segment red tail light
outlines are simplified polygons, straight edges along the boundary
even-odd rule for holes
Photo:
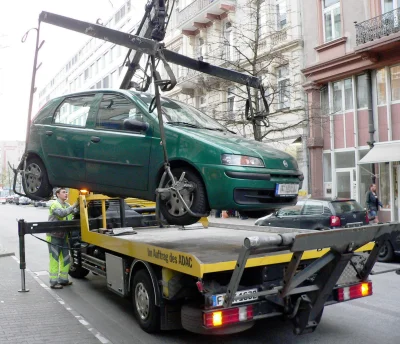
[[[365,216],[366,214],[366,220],[365,218],[366,224],[369,224],[369,221],[368,212],[366,212]]]
[[[333,227],[340,227],[341,225],[340,217],[336,216],[333,216],[333,214],[330,218],[330,226]]]
[[[208,328],[218,327],[224,325],[236,323],[253,319],[253,306],[248,306],[240,307],[228,309],[222,309],[206,313],[204,313],[203,318],[204,326]]]
[[[363,283],[360,283],[356,285],[348,286],[350,287],[339,288],[335,291],[337,292],[336,299],[338,301],[345,301],[372,295],[373,293],[372,282],[367,282]]]

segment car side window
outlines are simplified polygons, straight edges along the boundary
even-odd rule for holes
[[[95,96],[94,94],[90,95],[86,95],[69,97],[65,99],[57,109],[54,115],[53,119],[53,123],[62,125],[71,126],[85,127],[87,118],[90,110],[91,105]]]
[[[140,122],[148,122],[148,120],[143,114],[136,104],[132,101],[120,95],[112,94],[105,94],[102,99],[98,113],[96,123],[96,127],[99,128],[111,130],[124,130],[124,121],[127,119],[132,119],[136,120]]]
[[[323,213],[324,209],[323,204],[322,202],[313,201],[310,201],[306,202],[303,208],[303,215],[319,215]]]

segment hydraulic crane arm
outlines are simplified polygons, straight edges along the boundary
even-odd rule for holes
[[[249,75],[210,64],[206,62],[193,59],[164,48],[164,44],[157,42],[152,39],[126,33],[99,25],[74,19],[48,12],[43,12],[40,14],[39,21],[81,33],[119,45],[123,46],[136,51],[146,55],[154,56],[158,59],[176,64],[206,74],[258,89],[262,88],[260,79]],[[122,88],[126,87],[137,66],[134,66],[125,77]],[[137,54],[131,64],[135,62],[140,54]]]

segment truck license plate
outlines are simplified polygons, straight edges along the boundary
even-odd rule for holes
[[[298,184],[276,184],[275,195],[280,196],[289,196],[296,195],[298,194],[299,186]]]
[[[243,298],[235,300],[234,300],[232,304],[236,304],[246,302],[259,299],[258,298],[250,295],[258,292],[256,288],[253,289],[238,291],[237,291],[235,295],[238,296],[243,296]],[[218,294],[212,296],[213,306],[213,307],[222,306],[223,304],[224,298],[226,294]]]

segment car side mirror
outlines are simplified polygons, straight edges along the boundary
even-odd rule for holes
[[[147,131],[149,127],[149,124],[145,122],[140,121],[133,119],[129,119],[129,118],[124,120],[123,125],[124,130],[135,131]]]

